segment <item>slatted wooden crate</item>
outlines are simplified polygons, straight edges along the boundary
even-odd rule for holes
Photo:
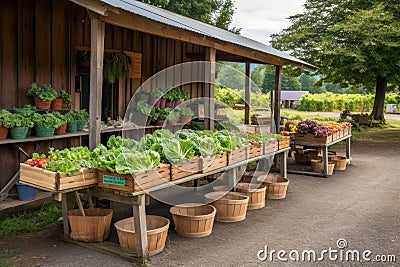
[[[263,147],[264,149],[264,144],[263,142],[259,142],[257,143],[251,144],[249,148],[249,153],[248,158],[251,158],[258,157],[264,154]]]
[[[283,148],[288,148],[290,145],[290,138],[288,137],[284,137],[278,140],[278,150],[285,149]]]
[[[240,163],[238,162],[244,161],[248,159],[249,150],[249,146],[247,145],[246,145],[227,153],[227,157],[228,165],[233,164]]]
[[[201,173],[205,173],[218,169],[223,168],[227,166],[227,152],[223,152],[217,155],[202,158],[202,168]]]
[[[154,170],[148,171],[150,172],[138,173],[131,175],[112,173],[102,169],[98,169],[98,177],[99,175],[98,185],[99,187],[122,191],[129,192],[136,192],[151,188],[158,185],[169,182],[170,180],[170,164],[162,164]]]
[[[36,167],[32,167],[24,163],[20,163],[20,174],[19,183],[26,184],[45,191],[56,192],[98,184],[98,177],[96,169],[92,169],[84,168],[80,172],[73,176],[68,176],[64,173],[56,172],[49,171],[41,168]]]
[[[276,140],[269,140],[271,141],[264,142],[264,152],[262,153],[266,154],[270,154],[277,150],[278,146],[278,141]]]
[[[172,164],[171,165],[171,181],[177,180],[186,177],[200,172],[202,168],[202,159],[198,157],[197,157],[192,160],[180,163]]]
[[[305,134],[295,133],[294,136],[294,143],[297,145],[311,145],[309,146],[316,145],[323,145],[329,143],[331,140],[331,138],[325,137],[318,137],[312,134]]]

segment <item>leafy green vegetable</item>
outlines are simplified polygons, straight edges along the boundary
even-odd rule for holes
[[[51,101],[57,98],[58,94],[49,84],[43,84],[42,87],[38,87],[40,86],[36,83],[32,83],[30,88],[27,93],[28,96],[35,96],[39,98],[43,101]]]
[[[161,141],[163,148],[164,153],[166,157],[170,163],[176,163],[194,159],[195,154],[195,150],[194,152],[195,144],[190,140],[186,140],[180,139],[182,140],[172,139],[162,138]]]
[[[75,161],[67,159],[62,159],[58,160],[51,160],[51,161],[47,163],[42,165],[42,169],[43,168],[47,170],[57,172],[61,172],[67,174],[68,176],[72,176],[79,172],[80,171],[82,167]]]
[[[12,124],[12,113],[4,109],[0,111],[0,126],[3,126],[7,128],[11,128]]]

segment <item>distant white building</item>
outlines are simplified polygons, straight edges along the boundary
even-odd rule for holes
[[[310,92],[306,91],[281,91],[281,107],[288,108],[294,108],[296,107],[296,103],[304,94],[308,94]]]

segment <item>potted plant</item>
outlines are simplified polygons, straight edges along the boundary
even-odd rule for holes
[[[53,136],[56,128],[60,127],[64,122],[64,121],[58,118],[58,117],[51,113],[40,115],[42,114],[35,113],[32,117],[33,122],[34,120],[35,126],[35,132],[36,136],[41,137],[46,137]]]
[[[28,104],[26,105],[22,108],[18,108],[14,107],[14,112],[18,114],[32,114],[36,112],[37,108],[35,106]]]
[[[136,121],[140,122],[144,121],[146,126],[147,125],[150,123],[151,117],[151,115],[150,117],[153,108],[145,101],[143,100],[141,100],[136,103],[136,109],[142,114],[139,114],[137,115],[141,117],[139,118],[137,118]]]
[[[169,89],[169,91],[163,96],[166,100],[166,102],[165,107],[170,108],[174,108],[175,100],[179,93],[176,88],[171,88],[173,89]]]
[[[164,94],[163,90],[159,89],[160,90],[155,90],[151,92],[149,101],[151,106],[153,106],[156,108],[165,107],[166,99],[162,98]]]
[[[61,121],[63,122],[57,129],[56,127],[54,134],[57,135],[64,134],[66,131],[67,125],[67,121],[66,117],[59,112],[53,112],[52,114]]]
[[[104,79],[110,83],[110,84],[114,84],[117,78],[121,77],[125,78],[127,77],[129,73],[129,69],[130,59],[125,53],[121,52],[115,52],[113,53],[105,53],[104,55],[103,74]]]
[[[64,104],[68,106],[71,104],[72,100],[72,96],[65,91],[66,90],[60,90],[62,91],[58,94],[57,98],[52,101],[51,106],[53,110],[60,110],[62,109]]]
[[[23,116],[22,114],[11,114],[10,119],[11,117],[10,130],[10,134],[12,139],[19,139],[26,138],[29,128],[33,127],[34,123],[31,118]]]
[[[47,110],[50,109],[52,100],[56,99],[58,94],[57,93],[49,84],[45,84],[41,87],[36,83],[32,83],[31,87],[28,91],[27,94],[29,96],[33,96],[34,100],[35,106],[39,109]]]
[[[77,131],[81,131],[85,128],[87,123],[89,120],[89,116],[88,112],[84,109],[82,110],[77,110],[75,113],[75,118],[77,121]]]
[[[179,119],[179,115],[178,111],[174,110],[172,110],[168,115],[166,119],[169,125],[176,125]]]
[[[73,133],[77,131],[77,123],[78,125],[76,118],[76,111],[74,110],[70,110],[69,112],[65,114],[65,117],[67,121],[67,127],[66,132],[71,133]]]
[[[179,113],[181,117],[180,116],[180,121],[182,124],[186,124],[190,122],[194,113],[189,107],[185,107],[187,108],[179,108]]]
[[[10,126],[12,125],[11,119],[12,121],[12,116],[11,118],[12,113],[4,109],[0,111],[0,140],[8,139],[7,138]]]
[[[189,93],[183,89],[175,88],[176,92],[175,94],[174,107],[176,107],[182,103],[183,102],[189,99]]]

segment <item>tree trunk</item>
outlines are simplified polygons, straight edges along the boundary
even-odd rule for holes
[[[385,120],[384,115],[384,108],[385,98],[387,87],[387,79],[383,77],[379,76],[378,75],[376,82],[376,88],[374,104],[373,109],[371,115],[374,120],[378,120],[383,121]]]

